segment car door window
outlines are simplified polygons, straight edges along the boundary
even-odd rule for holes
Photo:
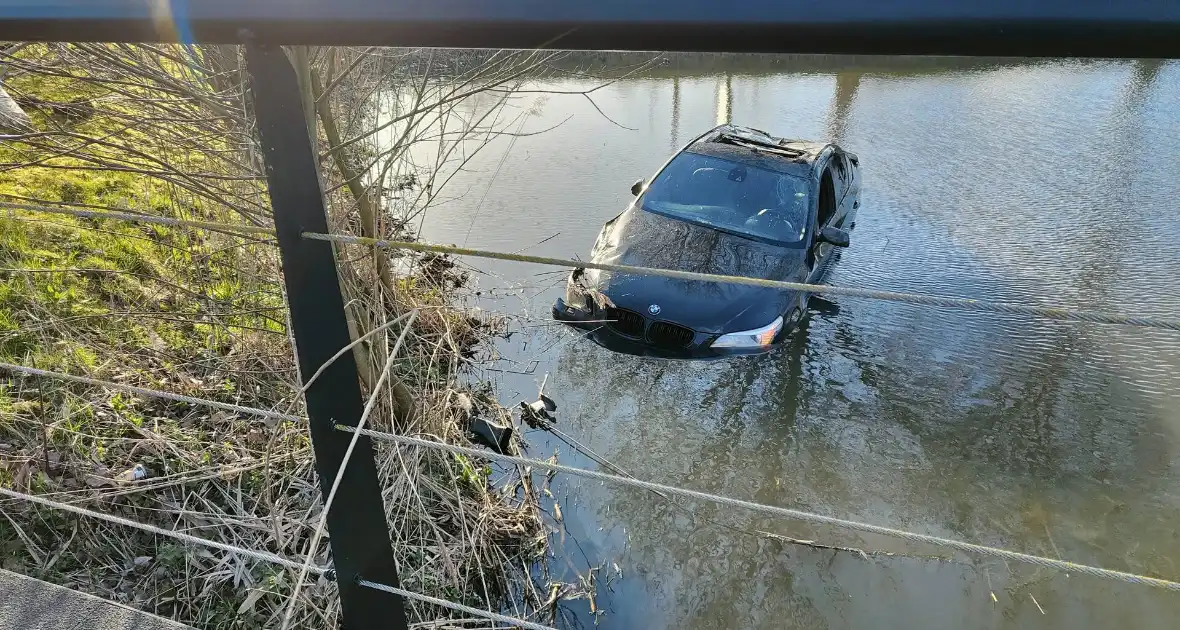
[[[835,168],[831,167],[825,168],[821,177],[818,204],[817,221],[817,230],[827,226],[835,215],[838,201],[836,176],[833,172]]]
[[[842,204],[850,188],[852,177],[852,171],[847,159],[843,154],[838,154],[833,156],[832,161],[832,166],[835,173],[835,187],[837,200],[838,204]]]

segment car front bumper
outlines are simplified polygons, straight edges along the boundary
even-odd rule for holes
[[[659,358],[704,360],[728,357],[764,354],[774,349],[788,331],[784,330],[772,345],[756,348],[714,348],[710,345],[720,335],[696,332],[693,340],[687,346],[676,348],[662,347],[646,340],[623,335],[615,331],[601,313],[592,313],[568,306],[564,299],[558,298],[552,308],[552,312],[554,319],[576,328],[586,331],[586,336],[601,347],[618,353]]]

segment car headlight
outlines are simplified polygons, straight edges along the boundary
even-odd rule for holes
[[[565,301],[568,307],[587,312],[593,312],[593,304],[585,288],[572,276],[567,283]]]
[[[757,329],[724,334],[710,345],[714,348],[757,348],[769,346],[782,328],[784,319],[780,316],[766,326]]]

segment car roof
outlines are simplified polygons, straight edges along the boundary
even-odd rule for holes
[[[687,147],[685,151],[703,155],[707,155],[800,177],[807,177],[813,165],[830,143],[779,138],[757,129],[732,125],[721,125],[700,137]]]

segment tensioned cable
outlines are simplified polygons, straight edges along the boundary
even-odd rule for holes
[[[959,551],[1017,561],[1062,571],[1079,573],[1136,584],[1147,585],[1180,592],[1180,582],[1027,554],[998,548],[807,512],[799,510],[768,505],[611,474],[578,468],[535,459],[500,454],[494,452],[366,429],[357,430],[353,427],[337,424],[335,429],[347,432],[353,432],[388,441],[539,468],[685,497],[702,500],[770,515],[824,524],[916,542],[951,548]]]
[[[21,499],[139,529],[276,563],[296,570],[313,572],[319,575],[326,570],[305,562],[298,562],[265,552],[259,552],[141,523],[124,518],[92,511],[73,505],[0,488],[0,493],[12,498]],[[306,421],[302,417],[255,408],[197,398],[174,393],[137,387],[123,384],[0,362],[0,368],[16,373],[22,373],[110,388],[149,397],[154,397],[229,410],[245,414],[251,414],[293,421]],[[402,596],[526,628],[555,630],[549,627],[473,608],[453,602],[398,589],[389,591]],[[388,590],[394,587],[365,582],[366,586]]]
[[[58,502],[0,487],[0,495],[10,498],[29,502],[157,534],[193,544],[204,546],[298,570],[305,570],[319,575],[329,572],[328,568],[312,566],[267,552],[249,549],[143,523],[110,514],[98,512],[70,504]],[[550,627],[469,607],[458,603],[362,580],[361,585],[397,594],[407,598],[433,604],[525,628],[540,630],[556,630]]]
[[[810,293],[835,295],[988,312],[1031,315],[1060,320],[1126,325],[1180,331],[1180,319],[1135,316],[1054,306],[1034,306],[974,299],[927,295],[828,285],[820,285],[747,277],[594,262],[412,242],[376,239],[339,234],[325,234],[305,232],[301,235],[307,239],[425,252],[440,253],[572,268],[584,268],[640,275],[649,275],[686,280],[729,283]]]
[[[23,500],[53,508],[126,526],[173,538],[179,540],[281,565],[293,569],[301,569],[302,563],[267,552],[248,549],[195,536],[181,532],[162,528],[113,515],[94,511],[74,505],[55,501],[38,496],[26,494],[0,487],[0,495],[15,499]],[[318,574],[324,573],[327,569],[313,566],[311,570]]]
[[[422,601],[496,621],[531,630],[556,630],[555,628],[519,619],[445,600],[417,594],[401,589],[367,580],[361,579],[356,582],[362,586]]]
[[[66,215],[88,218],[110,219],[175,227],[189,227],[219,231],[236,232],[248,234],[261,234],[274,236],[274,230],[268,227],[245,225],[238,225],[216,222],[190,220],[125,212],[79,208],[36,205],[0,201],[0,207],[5,209]]]
[[[1147,318],[1055,307],[1041,307],[823,285],[815,285],[742,277],[599,263],[409,242],[372,239],[347,235],[303,233],[306,238],[426,252],[444,253],[566,267],[579,267],[692,280],[735,283],[756,286],[994,312],[1037,315],[1055,319],[1107,323],[1180,330],[1180,321],[1163,318]],[[1180,591],[1180,583],[963,542],[755,503],[524,458],[516,458],[473,449],[366,430],[368,434],[395,441],[559,470],[573,474],[742,507],[746,509],[819,522],[1025,562],[1058,569],[1156,586]],[[137,387],[10,364],[0,363],[0,368],[127,391],[132,393],[288,420],[304,420],[298,416]],[[192,221],[132,214],[33,206],[0,202],[1,207],[164,224],[233,230],[250,233],[271,232],[266,228]]]
[[[93,511],[70,504],[50,500],[45,498],[0,488],[0,494],[16,499],[20,499],[126,526],[140,529],[192,543],[211,547],[278,564],[296,570],[322,574],[326,569],[311,565],[307,561],[299,562],[261,551],[256,551],[222,543],[183,533],[165,529],[116,516]],[[255,408],[202,399],[163,391],[146,389],[113,382],[76,376],[12,364],[0,363],[0,368],[11,371],[111,388],[150,397],[155,397],[230,410],[245,414],[260,415],[294,421],[306,421],[302,417]],[[548,627],[424,595],[394,588],[395,593],[405,597],[527,628],[538,628],[542,630],[555,630]],[[371,583],[364,585],[387,590],[393,588]]]
[[[144,388],[113,382],[45,370],[31,367],[0,362],[0,368],[11,372],[27,374],[75,382],[119,390],[143,396],[166,399],[195,405],[206,406],[251,415],[255,415],[283,420],[303,422],[307,419],[300,416],[230,403],[226,403],[163,391]]]
[[[1180,319],[1160,317],[1146,317],[1054,306],[1034,306],[1019,304],[848,287],[779,281],[757,278],[594,262],[412,242],[376,239],[340,234],[302,233],[303,237],[315,240],[339,242],[413,251],[442,253],[571,268],[582,268],[701,281],[731,283],[812,293],[844,296],[988,312],[1031,315],[1057,320],[1124,325],[1180,331]],[[0,208],[149,223],[253,234],[274,235],[274,230],[266,227],[178,219],[130,213],[22,204],[0,201]]]
[[[133,386],[115,382],[51,371],[28,366],[0,362],[0,370],[33,375],[69,381],[124,391],[147,397],[152,397],[212,407],[250,415],[255,415],[296,422],[307,422],[307,418],[301,416],[253,407],[215,401],[164,391]],[[370,336],[400,322],[420,309],[416,309],[410,313],[404,314],[385,323],[366,334],[339,351],[332,357],[304,384],[299,393],[302,394],[316,379],[322,371],[336,359],[354,346]]]

